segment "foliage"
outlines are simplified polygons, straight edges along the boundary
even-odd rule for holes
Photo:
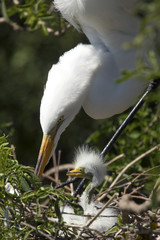
[[[147,1],[143,0],[145,1],[139,1],[138,5],[137,6],[137,10],[136,14],[138,15],[141,21],[141,28],[139,33],[135,38],[133,42],[131,42],[125,43],[124,48],[126,49],[131,48],[135,48],[135,49],[138,53],[138,59],[137,63],[136,70],[127,71],[124,69],[122,78],[118,79],[119,82],[124,81],[128,79],[133,77],[137,77],[143,80],[149,81],[153,79],[159,79],[160,77],[159,61],[160,51],[159,33],[160,23],[160,17],[158,13],[160,9],[160,2],[157,0],[151,1]],[[145,49],[145,55],[144,52],[144,47]]]
[[[126,157],[129,161],[134,158],[138,154],[140,154],[151,147],[159,143],[159,129],[160,119],[159,113],[160,109],[159,102],[154,101],[152,102],[150,101],[152,96],[157,94],[159,90],[158,88],[157,91],[151,93],[148,97],[143,106],[138,112],[130,123],[121,135],[115,144],[114,144],[110,154],[108,155],[110,159],[121,153],[125,153]],[[114,117],[111,121],[107,120],[101,121],[101,125],[99,129],[91,134],[88,138],[86,142],[96,146],[100,145],[105,142],[105,138],[109,140],[112,136],[113,132],[115,132],[122,123],[128,114],[128,110],[127,112],[118,117]],[[155,164],[157,164],[159,159],[157,154],[157,158],[155,160]],[[105,146],[103,145],[101,149]],[[153,164],[149,164],[150,166]],[[123,168],[123,166],[120,167]]]
[[[38,109],[43,86],[46,73],[53,62],[55,62],[62,53],[75,45],[81,40],[87,41],[71,29],[67,31],[68,25],[54,9],[53,4],[47,0],[28,0],[18,1],[2,0],[1,5],[0,30],[2,51],[0,56],[1,68],[1,93],[0,98],[1,106],[0,117],[1,135],[4,131],[13,136],[20,162],[24,161],[31,165],[37,153],[40,142],[40,128],[36,128],[38,121]],[[133,239],[146,239],[159,233],[158,223],[159,219],[157,201],[157,193],[159,189],[159,163],[160,153],[158,149],[149,154],[145,153],[160,143],[159,88],[149,94],[142,108],[134,118],[106,156],[107,169],[111,171],[111,176],[107,177],[102,187],[96,191],[97,197],[105,192],[108,194],[119,193],[118,202],[123,194],[131,193],[135,201],[140,203],[152,196],[152,213],[148,211],[142,214],[128,213],[128,223],[124,223],[123,214],[119,215],[117,226],[109,232],[103,235],[118,236],[114,239],[127,239],[133,235]],[[0,238],[5,239],[55,239],[61,236],[71,239],[77,233],[78,229],[68,228],[61,216],[60,205],[68,202],[73,208],[78,209],[77,204],[72,204],[68,201],[71,197],[67,190],[58,191],[51,185],[42,184],[34,175],[31,168],[22,166],[13,157],[13,148],[10,148],[4,135],[0,140]],[[137,14],[141,17],[141,32],[135,39],[133,43],[126,43],[125,48],[133,47],[139,50],[146,46],[149,65],[149,67],[142,62],[144,57],[139,51],[139,59],[136,71],[123,71],[123,77],[118,81],[124,81],[131,77],[137,76],[146,81],[160,77],[159,59],[160,51],[159,43],[160,7],[159,0],[152,1],[140,1]],[[109,119],[95,122],[87,119],[82,112],[63,136],[61,147],[63,151],[63,160],[68,161],[71,157],[72,148],[87,138],[87,143],[101,151],[125,118],[129,112]],[[142,154],[146,154],[124,171],[126,167]],[[65,32],[63,38],[57,39],[50,34],[59,35]],[[123,156],[110,164],[108,162],[123,153]],[[91,230],[88,235],[93,237]],[[44,36],[38,30],[43,30]],[[101,235],[96,235],[98,240]],[[109,199],[107,194],[105,200]],[[85,228],[83,233],[87,234]],[[87,137],[92,132],[91,136]]]
[[[4,23],[0,25],[0,65],[1,73],[0,71],[1,83],[0,106],[0,134],[6,133],[10,142],[15,145],[17,157],[20,163],[26,163],[31,166],[35,166],[42,134],[39,122],[39,107],[43,93],[44,86],[47,78],[47,74],[52,65],[57,62],[60,56],[74,46],[85,39],[83,35],[72,29],[70,29],[61,37],[56,37],[52,34],[45,36],[40,29],[31,33],[27,31],[14,31],[8,24]],[[75,121],[70,129],[68,128],[64,134],[59,145],[59,149],[63,149],[64,162],[72,156],[72,151],[68,150],[68,145],[72,146],[73,140],[77,145],[84,141],[84,135],[78,138],[76,136],[76,131],[78,132],[81,127],[84,126],[87,136],[89,129],[83,123],[84,116],[80,116],[80,120],[76,120],[82,122],[77,129],[77,123]],[[74,140],[68,136],[74,136]],[[70,152],[70,156],[66,155]],[[65,144],[67,138],[67,144]]]
[[[12,156],[13,149],[9,147],[6,139],[3,135],[0,139],[0,238],[3,239],[49,239],[49,236],[55,236],[56,232],[60,230],[62,235],[63,231],[65,236],[72,236],[72,231],[64,226],[63,220],[61,216],[60,206],[66,202],[72,206],[72,204],[76,210],[78,206],[77,204],[73,204],[68,201],[71,197],[71,196],[63,191],[56,190],[52,185],[47,185],[43,186],[39,179],[34,175],[31,168],[20,165],[18,163]],[[46,201],[48,205],[45,204]]]
[[[54,10],[54,6],[52,2],[53,1],[45,0],[26,0],[22,1],[14,0],[16,1],[6,0],[8,1],[2,0],[1,2],[2,16],[2,20],[11,25],[14,29],[15,30],[21,30],[34,31],[38,29],[42,29],[45,35],[49,35],[49,32],[54,32],[56,35],[61,33],[64,29],[66,24],[65,23],[59,16],[57,12]]]
[[[64,189],[60,191],[56,189],[52,185],[43,185],[37,177],[33,173],[31,168],[20,165],[18,163],[12,156],[13,148],[9,147],[6,139],[3,135],[0,139],[0,203],[0,237],[3,239],[46,239],[76,239],[77,234],[80,230],[80,235],[79,239],[83,239],[90,236],[94,236],[94,238],[104,239],[104,237],[114,237],[114,239],[124,239],[129,236],[134,235],[132,239],[136,239],[137,235],[143,239],[144,233],[149,240],[148,236],[152,235],[156,236],[160,233],[158,228],[159,216],[157,210],[157,193],[159,186],[159,180],[157,180],[156,185],[155,191],[150,192],[154,197],[156,204],[153,211],[143,213],[143,217],[140,222],[141,213],[132,213],[130,209],[126,216],[126,210],[121,209],[122,212],[118,219],[117,225],[103,233],[94,232],[89,229],[76,226],[69,225],[64,222],[61,212],[62,210],[61,206],[63,206],[67,203],[73,208],[76,214],[83,214],[77,203],[70,202],[71,197],[68,191]],[[148,176],[145,172],[136,175],[132,169],[132,175],[129,175],[125,172],[122,176],[121,181],[117,182],[113,185],[114,177],[113,175],[111,181],[108,177],[100,190],[97,189],[98,196],[102,196],[106,191],[111,194],[118,189],[119,195],[116,200],[128,209],[128,205],[137,205],[133,201],[125,203],[123,199],[121,199],[121,194],[125,196],[127,191],[131,192],[131,197],[137,201],[135,197],[147,199],[145,192],[143,192],[143,184],[146,184],[146,180],[153,178],[154,175],[156,180],[159,175],[152,171],[154,169],[148,169]],[[145,202],[143,200],[141,204],[136,207],[144,209]],[[113,187],[111,189],[109,185],[112,182]],[[136,208],[132,207],[132,211]],[[118,207],[117,203],[115,203],[117,208]]]

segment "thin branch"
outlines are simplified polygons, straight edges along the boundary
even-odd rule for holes
[[[59,149],[58,153],[57,166],[57,176],[58,174],[57,179],[58,181],[56,182],[59,182],[59,169],[61,158],[61,151]]]
[[[11,148],[13,149],[12,152],[14,161],[15,160],[17,160],[16,151],[15,152],[15,147],[12,143]]]
[[[160,177],[159,177],[156,182],[153,189],[150,194],[149,198],[150,200],[157,189],[160,185]]]
[[[40,234],[41,235],[45,237],[50,240],[54,240],[56,239],[49,236],[49,235],[40,230],[39,230],[35,227],[25,222],[21,222],[20,224],[28,227],[34,230]]]
[[[59,171],[65,171],[63,170],[73,169],[74,168],[74,164],[69,163],[67,164],[63,164],[59,166]],[[48,176],[54,173],[55,173],[56,169],[54,168],[52,168],[48,170],[45,172],[46,177],[47,176]]]
[[[119,174],[113,182],[110,187],[111,188],[115,185],[120,178],[128,169],[129,168],[140,160],[142,159],[154,151],[158,149],[159,149],[160,145],[160,144],[158,144],[152,148],[139,156],[126,166]]]
[[[123,184],[124,181],[133,176],[136,176],[132,181],[127,183],[127,185],[130,185],[134,182],[137,182],[141,180],[136,181],[138,180],[137,179],[141,176],[145,175],[147,178],[147,176],[151,176],[155,177],[156,176],[157,178],[158,174],[145,174],[148,172],[153,170],[157,168],[160,168],[160,165],[159,165],[157,166],[156,166],[147,170],[142,173],[137,173],[139,174],[133,173],[119,180],[116,185],[119,184],[121,184],[121,181]],[[146,178],[143,178],[144,181]],[[134,180],[135,178],[135,181]]]
[[[121,158],[125,157],[125,154],[123,153],[119,155],[114,158],[106,163],[105,162],[105,166],[109,166],[110,165],[114,162],[120,159]]]
[[[130,194],[131,195],[137,192],[138,192],[138,190],[142,189],[144,186],[144,184],[134,189]]]
[[[146,175],[146,173],[153,170],[157,168],[160,168],[160,165],[156,166],[152,168],[148,169],[145,171],[137,175],[130,183],[125,189],[125,194],[127,190],[139,177]]]
[[[56,239],[49,236],[49,235],[40,230],[39,230],[35,227],[30,224],[29,224],[25,222],[21,222],[18,224],[23,225],[32,229],[36,231],[36,232],[50,240],[54,240]],[[5,221],[5,219],[0,217],[0,221],[1,220]],[[9,220],[9,222],[14,223],[14,221],[13,220]]]
[[[118,195],[118,193],[115,193],[104,205],[98,213],[87,223],[86,227],[89,227],[96,219],[104,210]]]
[[[116,184],[121,177],[126,171],[129,168],[140,160],[142,159],[154,151],[160,148],[160,144],[158,144],[152,148],[139,156],[131,162],[124,168],[122,170],[115,179],[112,183],[108,190],[106,192],[110,191],[112,187]],[[98,200],[101,201],[104,197],[105,199],[106,194],[105,192]]]

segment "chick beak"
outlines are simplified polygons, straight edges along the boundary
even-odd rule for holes
[[[77,168],[68,172],[67,173],[66,175],[69,176],[73,177],[82,178],[90,179],[88,175],[85,173],[83,168]]]
[[[35,170],[35,174],[40,178],[45,168],[45,167],[51,156],[52,150],[54,146],[54,138],[50,135],[44,135],[42,141],[40,149],[38,158]]]

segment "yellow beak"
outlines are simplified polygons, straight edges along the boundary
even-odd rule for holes
[[[40,178],[45,168],[45,167],[51,156],[52,150],[54,146],[54,138],[50,135],[44,135],[42,141],[39,153],[38,159],[35,170],[35,174]]]
[[[90,179],[90,177],[84,172],[84,168],[79,168],[81,167],[77,168],[68,172],[66,175],[69,176],[73,177],[82,178]]]

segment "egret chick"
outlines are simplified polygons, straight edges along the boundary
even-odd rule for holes
[[[64,220],[67,224],[71,224],[81,226],[85,226],[89,220],[93,218],[100,210],[104,206],[93,202],[92,195],[94,188],[99,186],[103,181],[105,177],[105,168],[103,160],[100,154],[91,149],[82,147],[78,150],[76,154],[74,162],[75,164],[75,169],[67,173],[68,176],[82,178],[88,178],[91,182],[86,189],[80,198],[80,204],[84,211],[84,216],[75,215],[73,209],[68,206],[65,207],[62,214]],[[117,220],[117,211],[113,208],[107,207],[96,219],[90,226],[91,229],[95,229],[102,232],[113,226]]]

